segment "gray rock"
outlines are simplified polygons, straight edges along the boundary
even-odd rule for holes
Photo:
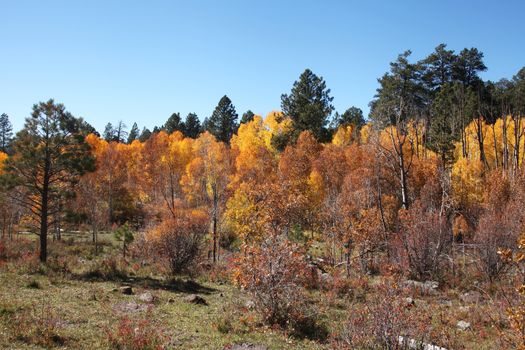
[[[321,273],[320,278],[321,287],[324,288],[329,288],[329,286],[333,283],[333,279],[331,275],[327,273]]]
[[[255,308],[255,304],[252,300],[248,300],[244,305],[246,308],[250,310]]]
[[[471,291],[464,293],[460,296],[460,300],[465,303],[470,304],[477,304],[481,302],[482,300],[482,296],[480,292],[476,291]]]
[[[458,329],[464,331],[465,331],[471,328],[471,324],[468,322],[461,320],[462,321],[458,321],[457,326]]]
[[[148,292],[143,292],[145,293],[140,294],[139,299],[140,300],[147,303],[153,303],[155,299],[155,298],[152,293]]]
[[[417,290],[425,294],[437,294],[437,290],[439,286],[439,283],[435,281],[429,281],[421,282],[412,280],[408,280],[403,283],[403,287],[412,289]]]
[[[139,304],[135,302],[123,302],[121,303],[115,304],[113,307],[114,310],[121,313],[134,313],[144,311],[148,310],[148,306],[144,304]]]
[[[415,304],[415,302],[413,298],[409,297],[408,297],[404,299],[404,302],[405,306],[410,307],[414,306]]]
[[[184,302],[185,301],[189,303],[200,305],[208,305],[207,301],[202,297],[195,294],[192,294],[184,298]]]
[[[263,345],[257,344],[244,343],[240,344],[235,344],[230,347],[226,347],[222,349],[224,350],[267,350],[267,347]]]
[[[398,338],[398,342],[403,348],[404,349],[425,350],[447,350],[446,348],[440,347],[439,346],[425,343],[407,337],[399,336]]]

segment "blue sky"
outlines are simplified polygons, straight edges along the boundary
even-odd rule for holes
[[[307,68],[324,77],[333,94],[335,110],[342,111],[352,105],[362,108],[366,114],[380,77],[400,52],[411,48],[415,60],[427,55],[441,42],[458,51],[464,47],[476,47],[484,52],[488,70],[482,77],[493,80],[514,75],[525,63],[525,26],[522,21],[525,8],[525,1],[330,1],[243,0],[231,1],[48,1],[0,0],[0,112],[8,113],[16,130],[21,128],[34,103],[52,98],[63,103],[76,116],[82,116],[100,131],[108,121],[124,120],[129,126],[136,121],[141,128],[163,124],[172,112],[196,112],[201,119],[210,115],[220,98],[227,93],[240,115],[248,109],[263,115],[280,107],[280,95],[287,92],[303,70]]]

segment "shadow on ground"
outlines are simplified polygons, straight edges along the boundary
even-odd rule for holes
[[[113,276],[110,278],[105,278],[96,274],[81,274],[73,276],[73,278],[78,280],[90,282],[116,282],[135,287],[140,287],[145,289],[164,290],[178,293],[199,294],[210,294],[218,291],[217,289],[211,288],[203,285],[191,279],[187,280],[180,278],[175,278],[167,280],[163,280],[150,277],[124,276],[124,275]]]

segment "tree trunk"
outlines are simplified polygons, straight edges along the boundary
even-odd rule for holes
[[[49,185],[48,172],[47,170],[48,166],[46,163],[46,172],[44,176],[44,180],[42,194],[41,212],[40,221],[40,253],[39,255],[40,261],[45,263],[47,259],[47,243],[48,221],[48,207]]]
[[[398,157],[399,157],[400,177],[401,196],[402,204],[403,209],[408,209],[408,205],[407,184],[405,165],[403,151],[401,147]]]
[[[213,262],[215,263],[217,260],[217,221],[218,201],[217,194],[215,188],[213,191],[213,213],[212,217],[213,223],[212,222],[213,238]]]

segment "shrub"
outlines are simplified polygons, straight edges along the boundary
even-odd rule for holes
[[[234,276],[235,282],[252,294],[256,308],[260,311],[265,321],[270,325],[277,324],[284,326],[289,322],[289,318],[297,305],[298,301],[303,299],[301,287],[306,266],[300,247],[290,242],[284,237],[272,235],[257,245],[245,247],[245,255],[238,259]]]
[[[404,349],[405,347],[399,341],[399,336],[411,337],[415,334],[425,334],[425,330],[412,331],[418,325],[414,318],[410,316],[409,312],[406,306],[398,300],[398,290],[394,284],[383,284],[376,287],[378,292],[374,295],[373,300],[369,300],[362,309],[354,310],[350,312],[348,321],[341,337],[347,345],[359,348]]]
[[[126,316],[119,319],[116,329],[113,330],[107,329],[106,332],[107,341],[112,348],[122,350],[150,350],[165,349],[168,341],[168,338],[164,331],[151,322],[152,317],[149,313],[143,318],[134,320]]]
[[[123,279],[127,277],[127,270],[125,261],[114,256],[107,256],[106,258],[94,260],[91,264],[89,268],[83,275],[84,278],[92,279],[109,280],[119,280]]]
[[[194,210],[180,210],[175,217],[160,224],[148,233],[148,237],[153,244],[152,247],[160,260],[165,263],[170,270],[172,274],[179,274],[183,272],[190,272],[200,253],[203,238],[207,231],[208,227],[208,221],[206,216],[203,212]]]
[[[314,309],[308,306],[308,301],[303,286],[306,280],[306,273],[307,265],[304,259],[304,246],[289,241],[283,236],[270,235],[258,245],[244,247],[245,253],[236,262],[233,275],[235,282],[250,293],[253,299],[256,309],[261,315],[265,323],[291,329],[293,334],[300,337],[305,337],[324,340],[328,334],[326,327],[318,322],[318,316]]]
[[[446,216],[441,214],[437,209],[431,208],[426,208],[419,202],[415,202],[411,208],[401,214],[402,228],[398,238],[398,252],[400,251],[400,257],[403,264],[407,269],[408,274],[417,279],[421,280],[438,277],[442,271],[443,264],[442,258],[451,246],[452,240],[451,226]]]
[[[60,320],[55,313],[50,307],[46,306],[36,307],[34,304],[31,308],[18,311],[10,316],[10,321],[11,333],[15,339],[26,343],[46,347],[51,347],[65,344],[65,338],[59,333]]]

